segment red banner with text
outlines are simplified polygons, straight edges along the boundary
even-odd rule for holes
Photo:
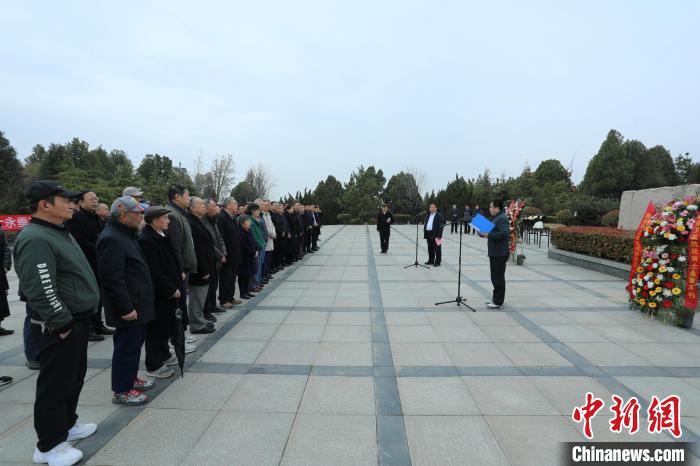
[[[29,223],[31,219],[31,215],[0,215],[0,227],[5,231],[18,231],[20,230]]]
[[[637,267],[640,263],[643,249],[642,244],[642,239],[643,233],[646,227],[656,210],[655,205],[650,201],[644,213],[634,236],[634,244],[630,275],[628,281],[628,290],[630,295],[630,299],[634,299],[632,283],[632,280],[635,276]]]
[[[700,271],[700,225],[696,224],[691,231],[688,243],[688,268],[686,278],[686,290],[684,306],[689,309],[695,309],[698,302],[698,292],[697,287],[698,275]]]

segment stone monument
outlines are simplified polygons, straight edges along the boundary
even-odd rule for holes
[[[644,212],[649,202],[656,204],[665,203],[673,199],[679,199],[691,195],[696,195],[700,194],[700,184],[689,184],[685,185],[663,187],[632,191],[624,191],[621,198],[618,228],[629,230],[636,230]]]

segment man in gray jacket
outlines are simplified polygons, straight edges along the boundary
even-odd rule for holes
[[[507,217],[503,209],[503,201],[499,199],[491,201],[490,212],[493,217],[494,228],[488,233],[479,235],[488,239],[488,255],[490,262],[491,279],[493,287],[493,296],[492,300],[486,302],[488,309],[501,309],[504,303],[506,286],[505,277],[506,266],[510,253],[509,247],[510,231],[510,225]]]

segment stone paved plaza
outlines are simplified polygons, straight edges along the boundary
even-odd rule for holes
[[[200,349],[189,358],[186,376],[160,382],[150,403],[135,409],[111,405],[110,380],[111,340],[90,344],[89,368],[78,411],[83,421],[100,422],[97,434],[77,443],[91,465],[122,464],[322,465],[409,464],[539,465],[560,463],[559,442],[584,440],[580,426],[571,420],[572,407],[583,404],[587,390],[606,401],[605,410],[592,422],[596,441],[670,441],[669,434],[647,434],[645,418],[635,437],[608,431],[610,395],[639,396],[644,412],[651,396],[681,395],[684,440],[694,442],[700,430],[700,331],[679,329],[650,320],[627,308],[624,281],[548,259],[546,249],[528,248],[525,266],[508,265],[506,307],[493,312],[483,306],[491,291],[485,239],[465,235],[462,294],[478,312],[454,305],[434,306],[434,302],[456,298],[458,235],[445,235],[442,268],[402,268],[414,261],[414,226],[394,227],[388,256],[379,253],[379,237],[373,226],[328,226],[323,228],[321,250],[279,274],[262,294],[239,309],[220,315],[216,334],[200,337]],[[36,373],[26,369],[20,340],[24,308],[16,299],[16,278],[12,275],[12,316],[6,323],[16,335],[0,338],[0,374],[15,377],[15,383],[0,390],[0,460],[3,464],[30,463],[36,440],[31,417]],[[426,261],[426,244],[420,238],[419,262]]]

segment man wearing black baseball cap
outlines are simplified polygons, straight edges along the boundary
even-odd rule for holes
[[[31,221],[18,235],[14,247],[15,266],[19,279],[19,286],[32,310],[32,339],[39,344],[40,371],[37,382],[34,410],[34,423],[38,438],[37,448],[33,457],[34,462],[71,465],[81,460],[83,454],[69,443],[92,435],[97,429],[96,424],[84,424],[78,421],[76,410],[87,367],[87,347],[91,317],[95,313],[99,300],[98,286],[85,255],[63,224],[73,216],[71,200],[79,194],[67,190],[56,182],[47,180],[33,182],[26,191],[26,197],[30,201]]]

